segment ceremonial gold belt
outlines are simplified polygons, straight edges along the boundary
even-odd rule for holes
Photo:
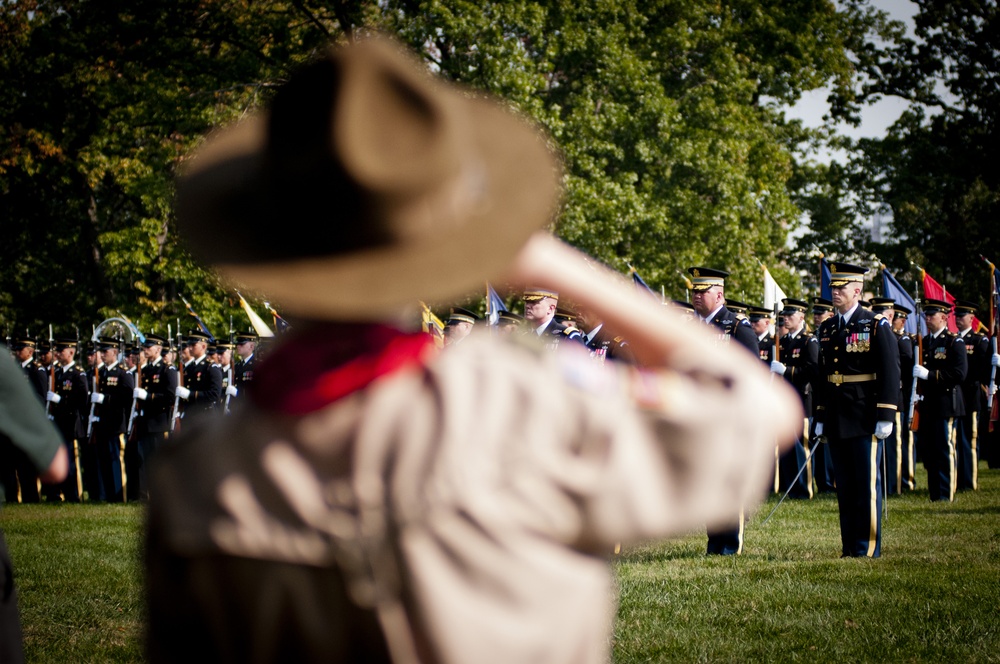
[[[872,373],[868,374],[848,375],[835,374],[827,376],[827,380],[831,383],[838,385],[845,383],[866,382],[876,380],[876,374]]]

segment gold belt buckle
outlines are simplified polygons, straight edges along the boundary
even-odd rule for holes
[[[829,376],[829,381],[835,385],[841,385],[844,381],[844,376],[842,375],[837,374]]]

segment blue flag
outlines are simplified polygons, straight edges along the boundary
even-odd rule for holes
[[[883,296],[893,299],[896,303],[909,308],[914,312],[914,315],[909,316],[906,321],[904,329],[909,334],[916,334],[919,326],[920,334],[922,336],[927,334],[926,322],[920,317],[915,314],[917,310],[914,299],[899,283],[887,269],[882,269],[883,291]]]
[[[185,305],[187,309],[187,313],[195,319],[199,328],[209,339],[209,343],[214,344],[216,343],[216,339],[209,330],[192,307],[182,295],[181,297],[182,301]]]
[[[654,292],[641,277],[635,269],[630,266],[630,270],[633,282],[637,289],[648,293],[658,301],[662,300],[661,299],[660,295]]]
[[[487,281],[486,315],[489,325],[496,325],[498,321],[500,313],[506,311],[506,306],[503,300]]]
[[[821,258],[821,273],[820,296],[828,300],[832,298],[831,288],[830,284],[831,278],[831,272],[829,264],[824,258]]]

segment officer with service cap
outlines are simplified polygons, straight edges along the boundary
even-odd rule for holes
[[[813,386],[818,374],[819,346],[816,337],[806,331],[805,312],[810,308],[807,303],[799,299],[785,298],[781,315],[784,332],[779,341],[780,359],[770,361],[771,371],[787,380],[794,387],[800,398],[804,413],[812,412]],[[808,418],[803,418],[802,438],[780,457],[778,464],[778,490],[783,493],[787,491],[790,498],[809,499],[813,497],[813,487],[812,468],[809,459],[811,441],[808,435]]]
[[[830,493],[835,491],[835,483],[832,458],[829,445],[820,444],[813,454],[814,477],[817,491],[821,493]],[[812,327],[814,332],[818,332],[820,325],[826,320],[834,315],[833,303],[828,299],[821,297],[812,297]],[[809,414],[815,427],[816,422],[815,415],[815,410],[818,405],[818,400],[813,398],[813,409]],[[814,431],[811,431],[811,437],[814,441],[818,439]],[[814,385],[814,394],[816,389]]]
[[[64,337],[54,340],[53,351],[58,365],[55,374],[55,390],[47,393],[47,398],[52,404],[50,412],[61,435],[69,457],[69,469],[67,477],[61,484],[48,486],[45,490],[49,500],[58,500],[60,491],[67,502],[81,502],[81,490],[78,479],[78,455],[74,448],[85,441],[87,429],[86,420],[89,414],[89,390],[86,372],[76,361],[78,342],[75,338]]]
[[[186,399],[185,412],[185,419],[190,415],[200,415],[213,411],[219,403],[222,393],[222,381],[221,370],[208,359],[208,351],[209,336],[200,331],[193,331],[188,336],[189,346],[191,350],[191,361],[185,366],[184,387],[189,394],[181,396]]]
[[[559,297],[559,293],[551,289],[539,287],[529,287],[523,291],[524,309],[524,318],[534,333],[544,340],[548,348],[555,349],[563,340],[569,340],[583,344],[583,335],[579,330],[560,322],[556,319]]]
[[[916,447],[913,434],[910,430],[909,409],[909,401],[912,392],[913,370],[915,359],[914,338],[906,332],[905,325],[908,318],[913,312],[907,307],[898,303],[892,303],[892,329],[897,338],[900,364],[901,388],[901,397],[896,422],[896,444],[898,452],[897,463],[897,477],[896,492],[915,489]]]
[[[148,475],[150,461],[171,430],[171,420],[177,389],[179,385],[179,373],[175,365],[167,363],[162,356],[164,347],[168,346],[168,340],[153,333],[145,335],[143,346],[145,362],[140,372],[140,384],[132,391],[139,410],[135,426],[137,442],[135,455],[126,455],[126,460],[137,464],[133,469],[126,466],[129,497],[148,498]]]
[[[972,329],[977,305],[973,302],[958,300],[954,306],[955,319],[959,337],[964,341],[968,359],[968,373],[962,384],[962,391],[967,413],[960,418],[957,441],[957,490],[969,489],[978,490],[978,470],[980,427],[983,422],[988,422],[986,411],[986,397],[985,390],[989,383],[991,370],[989,338]]]
[[[445,346],[449,346],[459,343],[471,333],[479,318],[475,313],[467,309],[459,307],[451,307],[444,331],[444,342]]]
[[[759,359],[759,350],[757,338],[747,320],[738,318],[736,314],[728,309],[725,294],[725,280],[729,275],[728,271],[707,267],[691,267],[688,271],[691,275],[692,304],[696,314],[695,320],[717,328],[721,340],[727,343],[733,339]],[[743,545],[744,515],[742,509],[730,526],[708,532],[707,555],[736,555],[742,552]]]
[[[498,333],[502,335],[512,334],[521,328],[524,322],[524,317],[513,312],[505,311],[500,311],[496,327]]]
[[[898,406],[899,372],[897,344],[887,319],[860,306],[863,280],[868,268],[842,263],[831,263],[831,292],[836,314],[822,323],[819,329],[820,357],[817,387],[816,434],[827,436],[833,461],[837,492],[843,557],[879,557],[881,552],[882,472],[883,440],[890,435]]]
[[[818,330],[821,323],[834,315],[834,308],[831,300],[821,297],[813,297],[812,302],[813,329]]]
[[[24,372],[33,390],[44,405],[48,381],[46,369],[35,357],[36,347],[36,341],[29,337],[23,337],[14,340],[10,345],[10,349]]]
[[[769,365],[773,358],[774,342],[775,344],[774,336],[771,332],[771,325],[773,312],[766,308],[755,306],[750,306],[747,311],[747,317],[755,334],[757,335],[760,360]]]
[[[253,381],[256,358],[256,350],[259,339],[258,335],[253,332],[237,333],[234,342],[240,359],[236,364],[234,370],[234,384],[235,392],[230,398],[242,398]]]
[[[901,492],[903,480],[903,444],[900,428],[900,410],[904,409],[904,395],[901,382],[896,418],[893,423],[893,431],[886,440],[885,447],[884,481],[887,495],[894,495]],[[886,297],[873,297],[870,302],[873,313],[882,315],[888,320],[895,334],[895,299]],[[912,358],[912,346],[896,334],[897,344],[897,354],[900,366],[900,375],[902,379],[904,361],[903,354],[908,352]],[[904,349],[904,344],[911,347]]]
[[[97,349],[101,356],[102,363],[98,377],[99,388],[90,397],[95,406],[96,421],[93,426],[93,437],[94,455],[93,466],[97,476],[89,483],[91,499],[103,501],[124,502],[121,460],[122,436],[126,430],[135,388],[134,378],[119,361],[120,343],[118,339],[103,337],[98,341]]]
[[[913,376],[920,381],[923,398],[920,405],[918,438],[928,473],[928,488],[931,501],[953,501],[957,485],[957,461],[955,445],[958,421],[966,412],[961,386],[968,372],[968,361],[964,340],[948,330],[948,317],[953,305],[946,301],[930,299],[923,302],[923,314],[926,318],[928,333],[923,340],[923,356],[920,363],[914,366]]]
[[[696,320],[715,326],[719,331],[721,339],[726,341],[733,339],[759,358],[759,350],[757,338],[747,320],[739,316],[728,308],[728,301],[725,296],[725,280],[729,275],[728,271],[704,267],[691,267],[688,271],[692,276],[692,304],[697,315]],[[745,312],[746,305],[737,302],[738,307],[742,306]]]
[[[218,341],[215,345],[216,352],[215,359],[220,371],[222,378],[222,389],[220,397],[220,403],[226,404],[227,398],[231,399],[236,390],[229,390],[234,376],[234,368],[233,353],[235,349],[235,344],[227,341]]]
[[[4,438],[0,444],[0,464],[3,474],[2,482],[6,495],[7,502],[16,502],[18,498],[18,488],[20,485],[20,501],[24,503],[37,503],[40,499],[37,482],[38,473],[35,466],[24,452]],[[26,335],[10,342],[10,349],[15,359],[19,362],[27,380],[40,402],[44,405],[48,388],[48,371],[35,359],[36,341]]]

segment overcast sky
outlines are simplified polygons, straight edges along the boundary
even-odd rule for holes
[[[907,102],[897,97],[885,97],[877,103],[862,108],[861,123],[857,128],[842,123],[839,128],[842,134],[855,138],[883,136],[890,125],[897,120],[906,107]],[[826,99],[830,91],[824,88],[804,94],[798,104],[786,112],[787,117],[801,119],[806,126],[817,127],[822,126],[822,117],[830,110]],[[891,18],[905,22],[912,35],[912,18],[917,9],[916,5],[908,0],[872,0],[872,5],[889,13]],[[831,154],[816,155],[822,161],[830,160]]]

